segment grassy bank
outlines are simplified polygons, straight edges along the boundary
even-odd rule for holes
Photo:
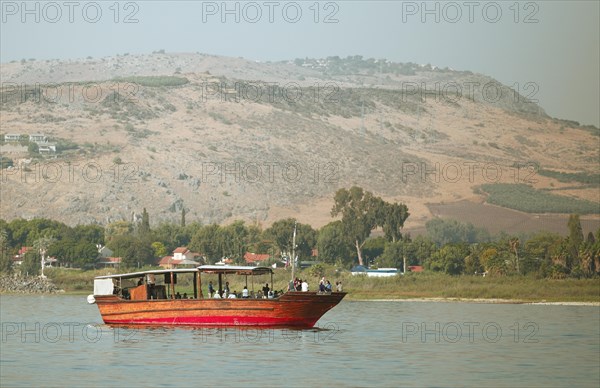
[[[348,272],[337,273],[332,271],[325,274],[331,282],[342,281],[344,290],[349,293],[347,298],[353,300],[386,299],[431,298],[496,299],[504,299],[529,302],[541,301],[554,302],[600,302],[600,278],[586,279],[566,279],[562,280],[540,279],[523,276],[490,277],[470,276],[454,276],[430,272],[410,274],[388,278],[371,278],[364,276],[353,276]],[[111,273],[111,270],[84,271],[67,269],[51,269],[46,272],[58,287],[70,293],[91,293],[93,289],[93,277]],[[277,270],[274,276],[275,290],[285,290],[290,276],[290,271]],[[229,281],[231,289],[240,292],[244,284],[244,277],[230,276],[223,281]],[[315,290],[318,285],[318,279],[305,270],[297,273],[297,277],[308,279],[311,290]],[[270,276],[255,277],[254,289],[259,290],[267,281],[272,288]],[[178,286],[181,293],[186,292],[191,293],[192,283],[183,279]],[[217,286],[217,276],[203,275],[203,289],[205,293],[209,279]]]
[[[454,276],[435,273],[422,273],[383,279],[360,277],[346,277],[346,289],[351,292],[349,297],[353,299],[377,299],[381,298],[394,299],[421,298],[453,298],[476,299],[505,299],[530,302],[540,301],[557,302],[600,302],[600,279],[566,279],[562,280],[538,279],[522,276],[498,277]]]

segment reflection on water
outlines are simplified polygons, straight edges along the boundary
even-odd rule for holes
[[[312,386],[328,384],[343,386],[515,386],[598,386],[600,382],[600,308],[583,306],[496,305],[459,303],[387,302],[343,302],[324,316],[315,329],[193,328],[110,326],[102,324],[96,306],[87,304],[82,296],[1,296],[2,338],[0,364],[0,386],[94,386],[103,385],[126,386]]]

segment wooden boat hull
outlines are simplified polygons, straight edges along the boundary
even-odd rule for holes
[[[329,310],[338,304],[347,293],[337,292],[326,294],[322,294],[314,292],[288,292],[276,299],[192,299],[124,300],[115,295],[99,296],[95,297],[102,318],[106,324],[163,325],[216,326],[263,326],[302,327],[311,328]]]

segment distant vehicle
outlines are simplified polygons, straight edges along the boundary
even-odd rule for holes
[[[351,270],[352,275],[366,275],[370,277],[388,277],[395,276],[399,274],[404,274],[399,272],[397,268],[387,268],[369,269],[363,266],[357,265],[359,266],[354,266]]]

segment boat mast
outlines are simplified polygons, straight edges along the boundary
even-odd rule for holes
[[[292,270],[292,275],[291,277],[292,283],[295,279],[295,257],[296,237],[296,232],[297,222],[295,219],[293,235],[292,248],[292,256],[291,260]]]

